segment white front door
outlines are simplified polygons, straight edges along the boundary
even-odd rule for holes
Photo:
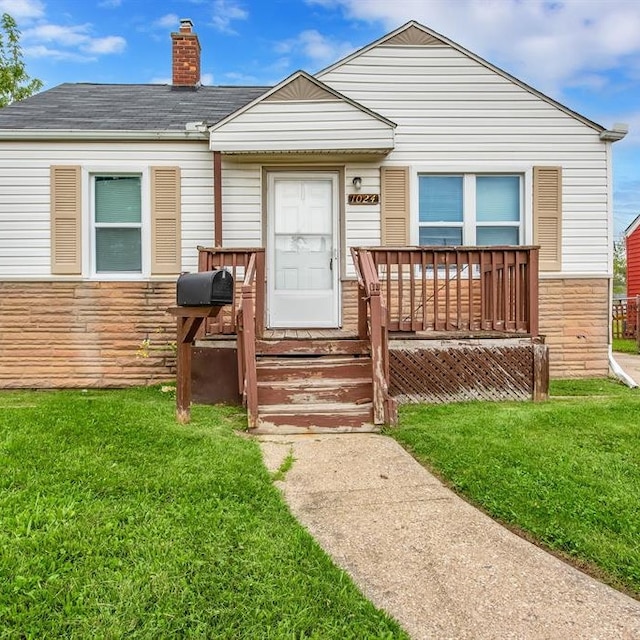
[[[295,172],[287,173],[273,172],[268,174],[268,234],[267,249],[268,271],[268,326],[276,328],[334,328],[339,326],[339,272],[337,232],[338,228],[338,174],[330,172],[309,173]]]

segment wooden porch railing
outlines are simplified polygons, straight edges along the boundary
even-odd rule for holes
[[[373,424],[397,424],[397,406],[395,400],[388,394],[390,377],[389,366],[389,352],[387,322],[387,311],[381,296],[380,283],[371,254],[366,250],[351,248],[351,252],[358,280],[358,331],[360,339],[370,341],[371,349],[373,393]]]
[[[248,427],[253,428],[257,426],[258,412],[258,403],[256,357],[256,309],[254,303],[254,284],[257,272],[257,255],[255,252],[250,258],[245,271],[244,280],[241,287],[241,299],[237,315],[237,344],[239,392],[247,409]]]
[[[264,248],[222,248],[218,247],[210,248],[198,246],[198,271],[207,271],[224,268],[230,271],[234,282],[234,293],[233,304],[223,309],[218,318],[207,322],[204,334],[233,334],[237,333],[236,319],[239,300],[242,294],[241,284],[245,278],[247,268],[252,257],[254,257],[255,272],[253,282],[255,286],[254,297],[257,336],[262,337],[264,330],[265,304],[265,263]]]
[[[371,247],[366,249],[375,266],[382,296],[385,300],[388,314],[388,330],[392,332],[437,331],[481,332],[486,331],[538,336],[538,247],[418,247],[396,248]],[[355,253],[362,254],[365,250],[361,248]]]

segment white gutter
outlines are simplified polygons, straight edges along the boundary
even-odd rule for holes
[[[615,142],[621,140],[627,135],[628,131],[628,125],[625,123],[615,123],[611,130],[605,130],[600,133],[600,140],[605,141]]]
[[[204,141],[208,139],[207,131],[195,130],[83,130],[76,129],[62,130],[40,129],[0,129],[0,140],[9,141],[29,140],[28,141],[58,140],[62,141],[69,140],[143,140],[147,141],[154,140],[177,140]]]
[[[612,346],[609,344],[609,365],[611,370],[617,378],[630,388],[638,388],[638,384],[627,374],[624,371],[617,362],[613,356]]]

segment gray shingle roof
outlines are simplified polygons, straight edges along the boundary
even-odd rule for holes
[[[172,89],[171,85],[113,85],[65,83],[21,101],[0,109],[0,129],[77,130],[184,131],[186,122],[202,121],[213,124],[263,94],[269,87],[246,87],[230,86],[209,87],[203,86],[195,90]]]

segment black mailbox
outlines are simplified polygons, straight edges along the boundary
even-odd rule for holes
[[[176,292],[178,306],[219,306],[233,304],[233,276],[225,269],[193,273],[184,273],[178,278]]]

